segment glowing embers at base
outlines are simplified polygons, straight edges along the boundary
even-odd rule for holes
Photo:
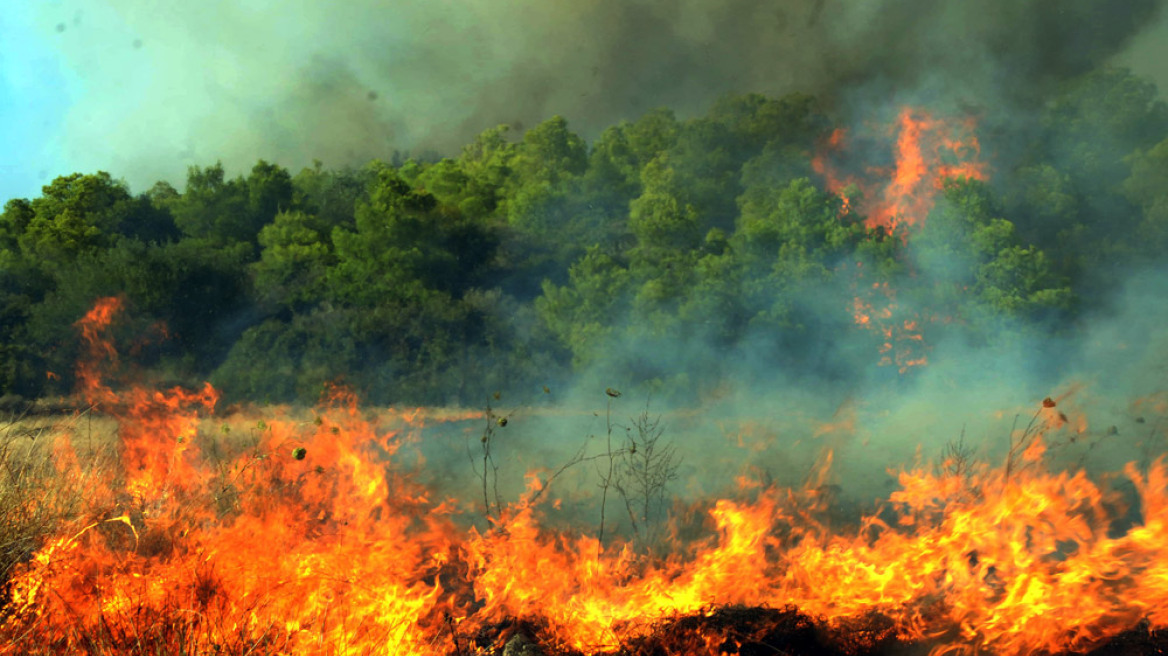
[[[939,653],[1023,654],[1086,651],[1145,621],[1154,629],[1168,627],[1168,473],[1162,459],[1124,470],[1133,490],[1126,498],[1077,472],[1047,470],[1048,448],[1086,426],[1062,396],[1042,400],[1027,428],[1014,435],[1007,463],[998,467],[957,456],[897,472],[898,487],[877,511],[841,527],[827,512],[831,496],[819,475],[800,490],[741,480],[735,491],[682,512],[668,553],[614,540],[601,544],[587,529],[552,532],[540,518],[557,510],[540,477],[530,475],[528,491],[489,525],[462,517],[400,465],[398,456],[421,412],[363,414],[350,394],[338,389],[313,416],[203,418],[215,394],[130,391],[113,394],[129,410],[118,413],[121,467],[89,474],[65,435],[58,445],[61,477],[89,475],[90,505],[13,573],[0,639],[4,653],[486,654],[494,647],[474,638],[521,621],[545,648],[601,652],[641,643],[665,620],[680,628],[674,653],[696,648],[716,653],[729,637],[715,626],[703,639],[701,622],[682,625],[679,617],[726,618],[734,613],[709,610],[727,606],[799,609],[800,616],[843,632],[879,616],[880,640],[922,641]],[[169,467],[158,469],[136,447],[166,454]],[[766,621],[807,621],[780,613]]]

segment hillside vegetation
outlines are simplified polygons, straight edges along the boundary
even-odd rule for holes
[[[403,156],[336,171],[317,164],[295,173],[261,159],[247,174],[231,178],[220,164],[190,168],[182,193],[165,181],[136,194],[109,172],[62,174],[37,198],[8,200],[0,219],[0,393],[30,398],[70,392],[78,351],[74,324],[99,296],[121,295],[129,309],[122,324],[123,351],[141,371],[159,380],[193,383],[208,378],[231,399],[314,402],[327,383],[342,380],[372,403],[477,404],[498,388],[534,391],[586,373],[613,385],[645,384],[664,393],[702,395],[728,381],[747,384],[779,371],[839,381],[863,372],[911,377],[911,358],[927,357],[927,345],[952,337],[983,345],[1009,334],[1073,334],[1079,317],[1104,310],[1126,271],[1157,262],[1168,243],[1168,111],[1151,84],[1119,69],[1102,69],[1067,83],[1028,117],[997,117],[989,107],[976,117],[988,179],[949,178],[923,224],[906,236],[866,225],[862,202],[833,193],[812,164],[841,120],[812,96],[724,97],[703,116],[682,120],[665,108],[608,128],[589,144],[557,115],[517,136],[503,127],[488,129],[453,158]],[[865,331],[855,324],[866,309],[919,338],[918,353],[897,359],[882,344],[899,338],[890,329]]]

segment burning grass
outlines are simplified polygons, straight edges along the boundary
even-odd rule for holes
[[[3,631],[7,653],[404,653],[437,654],[500,653],[520,633],[541,653],[882,653],[914,643],[936,650],[1017,654],[1111,649],[1118,654],[1160,643],[1166,611],[1163,524],[1168,517],[1168,476],[1162,463],[1126,471],[1136,490],[1139,520],[1120,527],[1125,499],[1080,473],[1046,472],[1041,444],[1051,422],[1063,421],[1053,406],[1038,409],[1035,423],[1016,434],[1008,468],[971,461],[958,444],[939,465],[903,472],[885,507],[849,529],[825,525],[826,487],[813,480],[801,491],[746,483],[735,497],[709,504],[704,536],[652,559],[618,542],[540,528],[543,507],[521,500],[506,507],[494,525],[481,531],[458,521],[449,505],[393,467],[393,457],[416,414],[361,414],[351,397],[340,396],[315,415],[207,418],[158,423],[177,431],[151,438],[171,441],[167,458],[184,458],[157,487],[138,487],[125,459],[136,457],[123,440],[145,435],[120,416],[116,439],[82,433],[80,417],[30,436],[10,426],[1,456],[6,474],[4,530],[9,587]],[[177,403],[179,418],[193,406]],[[542,487],[533,478],[528,498]]]
[[[506,643],[481,637],[514,621],[548,653],[758,653],[771,648],[794,653],[880,653],[907,642],[938,643],[949,649],[1018,653],[1080,651],[1104,645],[1117,634],[1130,646],[1160,639],[1140,627],[1163,626],[1163,537],[1167,475],[1162,464],[1126,472],[1137,488],[1143,522],[1117,531],[1120,499],[1082,474],[1043,472],[1039,432],[1020,432],[1017,459],[1009,469],[964,461],[904,473],[884,512],[845,532],[822,525],[823,485],[797,491],[751,485],[710,507],[709,536],[670,556],[650,559],[616,543],[541,529],[538,508],[522,501],[508,506],[493,528],[482,532],[458,525],[447,506],[391,465],[406,419],[398,415],[399,431],[378,428],[345,397],[310,418],[236,417],[201,420],[195,433],[170,434],[172,456],[191,460],[168,471],[196,477],[142,489],[123,465],[136,451],[108,437],[79,450],[78,419],[32,438],[10,427],[3,448],[5,553],[10,593],[3,630],[9,653],[494,653]],[[122,424],[119,439],[140,432]]]
[[[797,489],[742,477],[734,491],[672,514],[672,530],[647,545],[581,529],[553,529],[560,499],[546,492],[551,475],[532,474],[520,498],[487,503],[489,522],[460,512],[460,500],[440,497],[402,457],[402,448],[426,421],[477,416],[473,413],[365,412],[342,390],[313,412],[282,410],[214,416],[215,390],[112,390],[97,372],[111,351],[94,345],[84,395],[114,426],[96,440],[86,415],[43,429],[8,428],[0,445],[4,508],[0,521],[7,597],[0,627],[0,652],[18,654],[476,654],[887,653],[910,646],[923,653],[1125,653],[1161,646],[1168,619],[1168,467],[1158,458],[1124,469],[1129,492],[1052,463],[1050,450],[1081,433],[1058,399],[1045,399],[1010,437],[1006,463],[980,461],[959,441],[937,462],[897,471],[897,488],[879,505],[843,522],[831,509],[839,490],[825,479],[831,457]],[[615,481],[610,424],[606,467],[595,468],[603,481]],[[650,421],[639,434],[642,456],[657,427]],[[504,423],[488,412],[483,443]],[[100,340],[99,327],[82,334]]]
[[[70,417],[65,421],[39,416],[13,415],[0,426],[0,580],[8,581],[15,567],[25,562],[66,522],[82,513],[85,506],[85,490],[88,483],[104,478],[114,463],[109,438],[113,436],[112,425],[99,420],[95,429],[92,415],[86,414]],[[63,434],[76,434],[83,425],[87,444],[72,451],[86,463],[72,472],[80,476],[62,477],[56,462],[59,440]]]

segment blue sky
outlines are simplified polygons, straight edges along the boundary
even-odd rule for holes
[[[7,11],[0,12],[0,134],[0,199],[38,196],[40,187],[57,174],[63,163],[56,149],[55,135],[59,134],[63,119],[77,92],[71,86],[52,38],[57,26],[39,25],[24,3],[14,2]]]
[[[298,170],[318,158],[330,166],[363,163],[409,145],[419,131],[435,128],[454,109],[468,107],[447,98],[460,91],[449,84],[426,94],[435,77],[403,62],[426,51],[419,46],[402,55],[400,66],[376,61],[369,53],[384,56],[395,42],[407,43],[414,34],[427,38],[416,18],[446,20],[428,8],[408,15],[404,5],[382,0],[352,0],[336,5],[315,0],[202,0],[194,3],[160,0],[2,0],[0,16],[0,203],[14,197],[34,197],[57,175],[105,170],[139,194],[161,179],[182,188],[188,167],[222,161],[230,175],[243,173],[261,158]],[[446,44],[432,38],[428,48],[442,53]],[[474,12],[462,12],[460,20],[473,20]]]

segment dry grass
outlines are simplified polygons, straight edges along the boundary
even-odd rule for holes
[[[0,582],[7,582],[14,567],[28,559],[47,537],[56,533],[64,523],[76,517],[86,509],[86,482],[113,464],[113,422],[81,414],[69,417],[12,417],[0,424]],[[82,462],[81,469],[67,472],[59,468],[60,447],[66,439],[73,445],[73,452]]]

